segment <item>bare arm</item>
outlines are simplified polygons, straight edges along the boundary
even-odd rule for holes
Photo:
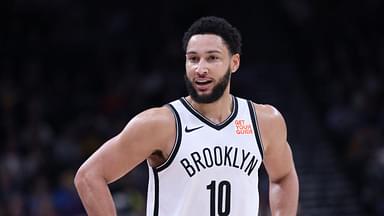
[[[257,111],[262,141],[264,145],[264,164],[269,177],[270,193],[270,203],[272,215],[277,216],[281,215],[288,216],[293,216],[297,214],[299,191],[299,187],[298,178],[295,167],[290,146],[287,141],[287,131],[285,122],[282,116],[274,107],[267,105],[255,105]]]
[[[116,215],[116,211],[110,191],[108,187],[108,184],[122,177],[143,161],[151,156],[155,151],[162,150],[174,139],[174,133],[175,129],[174,122],[172,115],[168,109],[163,107],[149,110],[138,115],[129,122],[122,132],[105,143],[81,165],[77,173],[75,179],[75,185],[88,215]]]

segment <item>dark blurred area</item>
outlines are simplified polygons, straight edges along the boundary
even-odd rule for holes
[[[1,30],[0,39],[0,103],[0,215],[85,215],[84,210],[73,185],[73,177],[80,164],[103,143],[121,131],[129,119],[144,109],[165,104],[186,94],[183,81],[184,67],[184,54],[181,48],[181,39],[184,32],[196,18],[206,15],[223,16],[241,31],[243,38],[243,52],[241,70],[232,77],[233,94],[253,100],[258,103],[270,103],[277,107],[287,119],[288,138],[293,150],[300,181],[300,215],[384,215],[384,103],[383,79],[384,75],[384,29],[382,25],[384,6],[381,0],[324,1],[292,0],[259,1],[251,3],[231,2],[183,2],[175,1],[137,2],[121,1],[95,2],[50,0],[14,0],[0,3]],[[143,216],[145,209],[147,170],[145,162],[130,174],[110,185],[120,215]],[[261,215],[269,215],[267,179],[264,172],[261,176]]]

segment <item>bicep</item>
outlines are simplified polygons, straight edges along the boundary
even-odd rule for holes
[[[157,112],[152,113],[145,112],[145,113],[136,117],[130,121],[121,133],[106,142],[82,165],[84,169],[93,174],[104,178],[107,183],[115,181],[130,171],[150,156],[153,152],[162,148],[163,143],[167,142],[169,138],[172,134],[167,131],[170,128],[162,126],[167,122],[169,118],[163,118],[164,114]],[[162,116],[159,118],[156,116]]]
[[[293,161],[291,149],[288,143],[285,141],[286,142],[280,144],[278,147],[274,148],[271,145],[270,148],[265,154],[264,160],[264,164],[270,179],[272,182],[277,181],[290,173],[294,166],[293,165]]]
[[[100,176],[104,178],[107,183],[110,183],[118,179],[131,170],[141,162],[145,159],[150,152],[148,149],[143,148],[144,145],[137,145],[133,142],[125,142],[123,137],[122,139],[123,134],[119,134],[106,142],[93,154],[89,157],[87,161],[83,164],[83,168],[87,170],[94,175]]]
[[[293,167],[293,162],[292,153],[289,145],[287,141],[287,130],[284,118],[278,110],[272,106],[268,105],[259,106],[260,116],[260,126],[261,134],[264,146],[264,164],[269,176],[271,181],[276,181],[280,179],[289,173]]]

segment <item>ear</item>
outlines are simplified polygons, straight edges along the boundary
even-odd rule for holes
[[[237,54],[232,55],[231,60],[231,66],[230,66],[232,74],[233,73],[235,73],[238,69],[240,65],[240,54],[237,53]]]

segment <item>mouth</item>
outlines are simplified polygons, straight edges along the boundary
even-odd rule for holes
[[[211,80],[197,80],[194,82],[198,85],[206,85],[212,82]]]
[[[209,85],[210,84],[214,81],[210,80],[195,80],[195,84],[197,89],[201,91],[206,91],[208,89]]]

